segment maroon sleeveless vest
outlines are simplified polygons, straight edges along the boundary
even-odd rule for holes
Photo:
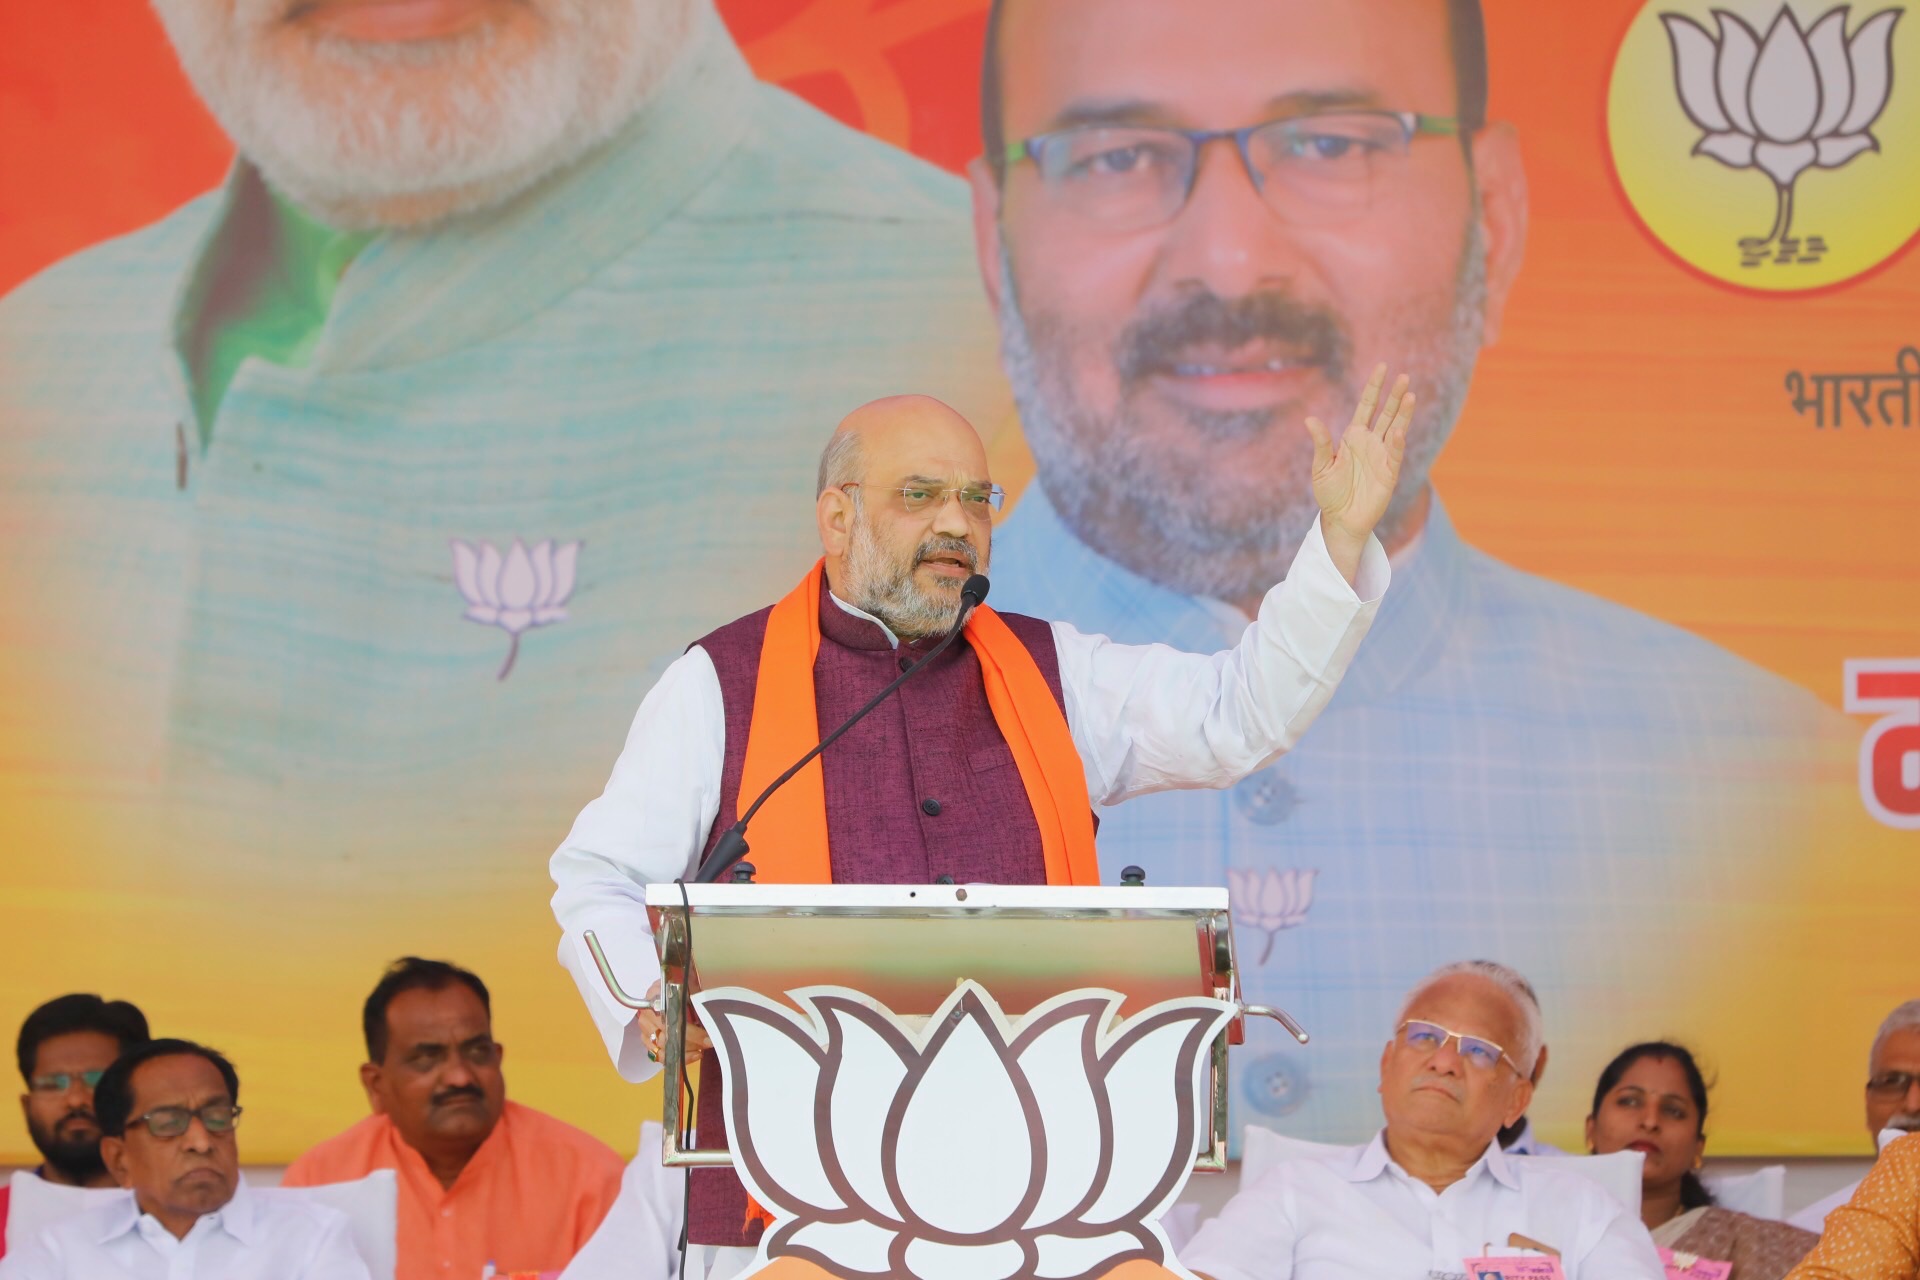
[[[944,874],[957,883],[1045,883],[1041,837],[1018,768],[987,703],[979,661],[964,636],[822,754],[832,879],[838,884],[931,883]],[[818,731],[830,733],[940,639],[891,644],[881,627],[847,612],[821,591],[821,644],[814,670]],[[696,642],[713,660],[725,707],[725,756],[719,809],[705,849],[736,821],[742,798],[738,795],[769,607],[728,624]],[[687,1225],[691,1243],[746,1247],[757,1246],[764,1224],[745,1225],[747,1193],[732,1169],[695,1169],[692,1176]],[[1000,615],[1031,655],[1064,713],[1064,699],[1050,623],[1020,615]],[[718,1062],[711,1053],[701,1060],[696,1136],[702,1148],[726,1142]]]

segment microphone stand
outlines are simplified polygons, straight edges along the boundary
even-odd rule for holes
[[[974,574],[962,585],[960,611],[953,626],[942,640],[767,786],[740,818],[726,830],[696,870],[692,883],[712,883],[750,852],[745,833],[747,825],[771,796],[817,756],[953,643],[962,632],[973,608],[983,601],[990,585],[985,575]]]

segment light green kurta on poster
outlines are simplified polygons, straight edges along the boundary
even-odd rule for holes
[[[522,1016],[591,1048],[591,1030],[553,960],[543,863],[579,807],[600,789],[652,673],[707,630],[778,598],[818,553],[812,520],[816,455],[837,419],[873,396],[917,390],[944,398],[989,432],[1010,419],[972,250],[963,183],[757,82],[711,14],[663,93],[605,149],[503,208],[426,232],[376,236],[347,266],[304,368],[248,358],[236,371],[201,444],[181,356],[209,259],[255,172],[242,163],[223,187],[152,227],[64,261],[0,301],[0,601],[0,899],[17,961],[0,981],[0,1008],[25,1008],[59,989],[142,990],[167,1016],[269,1063],[267,1090],[319,1079],[340,1098],[356,1003],[386,959],[435,946],[524,988]],[[472,620],[455,578],[454,541],[508,555],[515,542],[581,545],[564,619],[526,630],[507,678],[508,631]],[[350,1117],[284,1092],[253,1128],[249,1159],[282,1159]],[[249,984],[244,1018],[230,1012],[233,982]],[[330,1011],[318,1022],[287,1011],[311,999]],[[551,1046],[522,1043],[524,1065]]]

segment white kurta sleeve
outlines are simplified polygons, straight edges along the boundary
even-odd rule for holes
[[[1053,625],[1069,724],[1085,765],[1090,798],[1101,805],[1160,790],[1228,786],[1290,749],[1330,698],[1376,614],[1391,573],[1383,547],[1370,537],[1354,586],[1332,564],[1316,519],[1286,575],[1264,598],[1258,615],[1234,648],[1210,655],[1185,653],[1164,645],[1130,646],[1082,633],[1062,622]]]
[[[645,1080],[658,1071],[633,1023],[633,1013],[616,1001],[603,982],[583,936],[592,929],[623,987],[638,996],[661,976],[645,909],[646,885],[690,875],[718,813],[725,749],[724,704],[710,655],[696,645],[671,664],[642,701],[604,792],[580,811],[567,838],[549,861],[556,888],[551,904],[562,933],[558,957],[577,983],[619,1073],[631,1082]]]

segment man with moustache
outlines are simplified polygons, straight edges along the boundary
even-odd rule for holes
[[[583,939],[593,930],[624,985],[660,990],[644,901],[646,884],[690,876],[765,786],[919,660],[929,663],[770,798],[756,816],[756,879],[774,883],[1099,883],[1092,809],[1170,787],[1224,787],[1291,748],[1329,697],[1365,632],[1390,574],[1373,530],[1393,491],[1414,406],[1404,378],[1385,391],[1383,367],[1370,379],[1337,450],[1325,425],[1310,418],[1318,521],[1234,648],[1204,656],[1116,644],[1064,624],[962,604],[962,584],[991,565],[992,517],[1001,500],[981,439],[959,413],[927,396],[892,397],[861,407],[841,422],[819,458],[815,515],[823,558],[782,601],[714,631],[690,647],[644,698],[604,793],[585,808],[551,861],[562,961],[576,980],[621,1076],[639,1082],[656,1071],[663,1023],[651,1010],[634,1015],[612,998]],[[732,1170],[696,1170],[688,1199],[689,1241],[702,1247],[688,1272],[716,1280],[745,1266],[763,1227]],[[724,1142],[718,1078],[703,1058],[697,1134],[703,1146]],[[965,619],[951,646],[933,653]]]
[[[986,156],[972,168],[977,246],[1038,479],[1001,529],[997,597],[1124,640],[1207,652],[1239,633],[1258,592],[1284,569],[1314,513],[1295,419],[1340,403],[1383,352],[1405,357],[1424,408],[1380,536],[1403,578],[1310,743],[1224,793],[1170,792],[1116,813],[1101,833],[1108,856],[1143,865],[1154,883],[1263,883],[1293,869],[1314,897],[1281,912],[1238,900],[1242,924],[1268,929],[1274,944],[1243,975],[1250,997],[1293,1007],[1332,1051],[1304,1060],[1268,1028],[1256,1028],[1232,1098],[1236,1116],[1330,1139],[1345,1134],[1374,1084],[1359,1066],[1372,1033],[1355,990],[1400,991],[1439,954],[1496,949],[1522,963],[1548,1003],[1583,1004],[1598,982],[1629,987],[1650,1011],[1666,987],[1630,967],[1690,930],[1696,903],[1769,898],[1770,854],[1795,857],[1820,734],[1856,735],[1807,693],[1680,629],[1515,569],[1473,549],[1456,531],[1428,474],[1463,407],[1478,351],[1497,337],[1526,236],[1527,189],[1515,130],[1487,119],[1486,47],[1478,0],[1219,0],[1200,11],[1143,0],[999,0],[992,13],[982,93]],[[1557,1047],[1579,1059],[1608,1052],[1600,1023],[1574,1024]],[[1626,886],[1659,884],[1656,903]]]
[[[94,1108],[94,1088],[116,1058],[151,1039],[147,1022],[140,1009],[126,1001],[107,1001],[92,993],[62,995],[39,1006],[23,1022],[17,1041],[17,1063],[27,1088],[20,1101],[30,1138],[44,1160],[33,1174],[54,1185],[109,1188],[115,1184],[100,1154],[101,1132]],[[11,1185],[0,1184],[0,1256],[5,1254],[5,1230],[11,1199]]]
[[[191,81],[239,150],[226,181],[157,224],[56,265],[0,301],[0,493],[9,536],[0,589],[33,619],[0,635],[0,739],[17,747],[0,777],[0,847],[59,840],[85,859],[137,847],[139,865],[186,873],[258,858],[268,895],[297,867],[308,937],[443,898],[444,876],[501,877],[602,759],[657,659],[800,573],[813,424],[904,382],[927,387],[986,423],[1008,419],[990,319],[973,284],[963,183],[756,80],[707,0],[159,0],[155,6]],[[362,866],[383,868],[382,903],[359,897]],[[111,924],[132,939],[155,927],[132,914]],[[98,901],[72,927],[99,928]]]
[[[395,1170],[398,1188],[397,1271],[400,1280],[479,1275],[490,1264],[502,1273],[559,1271],[591,1237],[618,1195],[624,1163],[612,1149],[577,1128],[505,1098],[503,1047],[492,1036],[490,994],[477,975],[445,962],[406,956],[391,966],[365,1002],[362,1021],[369,1055],[359,1074],[374,1114],[304,1153],[287,1170],[282,1185],[300,1187],[357,1180],[379,1169]]]
[[[1486,1273],[1467,1266],[1469,1259],[1556,1256],[1565,1280],[1660,1280],[1666,1273],[1648,1231],[1601,1186],[1552,1158],[1518,1161],[1500,1148],[1496,1134],[1524,1114],[1533,1093],[1531,1078],[1542,1042],[1539,1016],[1518,973],[1496,962],[1472,961],[1443,966],[1421,981],[1405,999],[1391,1037],[1380,1054],[1377,1087],[1386,1124],[1369,1143],[1285,1159],[1236,1195],[1181,1251],[1181,1263],[1205,1280],[1348,1280],[1379,1276],[1467,1277]]]
[[[1905,1002],[1886,1015],[1870,1048],[1869,1073],[1864,1091],[1866,1131],[1880,1150],[1895,1137],[1920,1131],[1920,999]],[[1789,1219],[1792,1226],[1819,1233],[1828,1215],[1849,1201],[1861,1184],[1857,1181],[1802,1209]]]
[[[352,1244],[348,1219],[338,1210],[291,1197],[250,1192],[239,1170],[236,1129],[241,1116],[238,1073],[225,1057],[199,1043],[162,1038],[132,1048],[103,1073],[95,1090],[103,1157],[116,1182],[131,1194],[107,1197],[100,1206],[57,1220],[0,1265],[0,1280],[353,1280],[368,1280],[368,1270]]]

